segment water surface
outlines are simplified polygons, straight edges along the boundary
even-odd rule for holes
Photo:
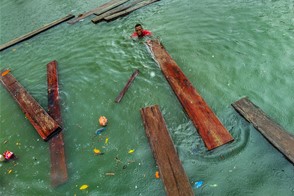
[[[201,188],[192,190],[198,195],[294,195],[294,169],[292,164],[280,153],[250,124],[234,111],[230,104],[246,95],[273,119],[294,135],[294,90],[294,56],[293,52],[294,40],[294,1],[210,0],[206,1],[172,0],[161,1],[141,9],[127,16],[109,23],[103,22],[96,25],[92,24],[89,17],[74,25],[63,23],[35,37],[14,46],[0,53],[0,68],[10,68],[13,74],[40,104],[47,110],[46,63],[57,59],[59,66],[59,76],[66,157],[68,166],[69,179],[67,183],[55,189],[50,186],[50,161],[48,143],[43,142],[17,105],[2,86],[0,90],[0,152],[11,149],[19,158],[12,162],[0,164],[0,195],[165,195],[164,188],[161,180],[156,179],[154,175],[157,169],[145,132],[139,112],[140,108],[156,104],[160,106],[168,128],[192,187],[195,182],[202,180],[204,184]],[[187,117],[173,92],[143,43],[133,41],[129,38],[136,23],[142,23],[145,28],[151,30],[156,38],[160,39],[167,50],[233,136],[236,141],[208,153],[192,122]],[[106,2],[101,0],[74,1],[22,0],[14,1],[2,0],[0,8],[0,45],[71,13],[76,15],[90,10]],[[135,69],[139,69],[140,73],[119,105],[114,100]],[[108,129],[99,136],[95,135],[95,130],[99,129],[98,119],[102,114],[109,119]],[[106,153],[102,156],[95,156],[93,152],[94,147]],[[78,189],[85,183],[90,187],[83,191]],[[127,152],[131,149],[136,149],[132,155]],[[104,175],[110,172],[115,176]]]

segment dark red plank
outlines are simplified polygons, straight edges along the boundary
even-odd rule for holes
[[[51,28],[57,25],[74,17],[74,15],[70,14],[65,17],[54,21],[40,28],[22,36],[11,41],[10,41],[7,43],[0,46],[0,51],[1,51],[14,45],[21,42],[26,40],[34,36]]]
[[[141,115],[145,129],[152,151],[160,172],[160,177],[164,183],[165,189],[167,195],[185,195],[190,196],[194,194],[187,176],[183,168],[180,160],[178,156],[175,148],[166,126],[165,122],[158,105],[156,105],[140,109]]]
[[[126,92],[130,86],[132,82],[139,73],[139,70],[134,70],[136,71],[132,74],[127,83],[118,96],[116,97],[115,102],[118,103],[120,102]]]
[[[294,136],[289,133],[285,130],[278,124],[275,122],[269,117],[258,107],[253,103],[246,97],[239,100],[232,104],[235,109],[248,121],[253,124],[256,129],[260,131],[267,140],[271,143],[282,153],[293,163],[294,163]]]
[[[162,72],[166,78],[180,102],[202,138],[206,146],[209,150],[213,149],[229,142],[234,139],[210,108],[185,75],[176,63],[171,57],[158,40],[154,40],[150,41],[148,45],[153,54],[156,61],[160,66]]]
[[[43,140],[47,141],[55,134],[61,131],[61,128],[57,122],[50,116],[48,114],[37,102],[24,88],[13,76],[11,73],[5,74],[7,75],[2,76],[3,71],[1,71],[0,81],[7,90],[15,100],[18,104],[24,113],[27,118],[31,123],[34,127]]]
[[[49,141],[49,145],[51,161],[51,182],[52,186],[56,187],[66,182],[68,178],[67,168],[65,156],[63,136],[62,132],[61,132],[55,136]],[[57,65],[58,67],[57,61],[53,61],[47,64],[47,74],[48,96],[48,112],[54,120],[55,119],[62,126],[62,121],[60,105],[59,89],[58,80]]]

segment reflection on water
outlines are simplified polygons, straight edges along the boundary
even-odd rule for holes
[[[294,170],[292,165],[247,122],[234,111],[229,104],[246,95],[272,118],[293,134],[294,93],[292,89],[294,85],[293,24],[293,1],[214,1],[162,0],[122,18],[109,23],[103,22],[95,25],[90,22],[90,17],[74,25],[64,23],[20,44],[14,46],[0,53],[0,68],[10,68],[13,74],[46,110],[47,109],[46,64],[55,59],[58,63],[65,147],[69,178],[67,183],[53,190],[50,185],[50,163],[48,143],[43,142],[8,93],[1,86],[0,93],[0,152],[7,150],[13,151],[19,159],[6,163],[0,163],[0,195],[116,195],[165,195],[164,188],[161,180],[155,179],[154,174],[158,170],[147,140],[139,112],[140,108],[156,104],[159,105],[178,153],[192,186],[196,181],[203,181],[203,186],[193,191],[198,195],[293,195]],[[207,151],[193,124],[189,121],[176,97],[143,42],[135,42],[130,39],[134,24],[138,22],[160,39],[169,53],[178,64],[235,139],[232,143],[223,146],[212,151]],[[108,0],[68,1],[13,1],[3,0],[0,8],[1,32],[0,40],[1,44],[34,30],[47,23],[71,13],[77,15],[97,7]],[[114,100],[136,68],[140,72],[120,103],[116,104]],[[98,119],[103,114],[110,121],[107,130],[96,136],[95,131],[99,128]],[[95,155],[92,150],[96,148],[103,152],[103,155]],[[78,189],[85,184],[89,186],[85,191]],[[135,153],[128,153],[133,148]]]

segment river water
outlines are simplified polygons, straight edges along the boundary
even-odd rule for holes
[[[54,59],[58,61],[60,90],[65,148],[69,179],[67,183],[53,189],[50,184],[50,161],[48,144],[41,139],[9,94],[1,86],[0,93],[0,151],[11,150],[18,156],[16,160],[0,164],[0,195],[161,195],[165,195],[164,187],[161,180],[154,177],[157,167],[148,142],[139,112],[140,108],[156,104],[160,106],[171,136],[195,194],[200,195],[294,195],[294,166],[262,136],[252,125],[247,122],[231,107],[232,103],[246,96],[289,132],[294,134],[294,52],[294,2],[290,0],[226,0],[222,1],[212,0],[162,0],[109,23],[104,22],[94,25],[91,21],[91,16],[74,25],[63,23],[28,40],[0,52],[0,69],[7,68],[43,107],[47,110],[46,64]],[[142,23],[145,28],[151,30],[156,38],[160,39],[170,54],[233,136],[235,141],[208,153],[192,122],[187,118],[180,104],[143,42],[131,41],[130,36],[136,23]],[[77,15],[95,8],[108,1],[104,0],[66,0],[62,1],[50,0],[2,0],[0,7],[0,45],[5,43],[55,20],[63,17],[70,13]],[[135,69],[139,69],[140,73],[120,103],[114,103],[115,99]],[[110,120],[107,129],[100,135],[95,135],[95,130],[99,129],[98,119],[102,114]],[[105,155],[94,155],[93,148],[101,150]],[[199,189],[193,185],[200,180],[203,184]],[[81,185],[88,185],[88,189],[80,190]],[[105,173],[115,173],[111,177]]]

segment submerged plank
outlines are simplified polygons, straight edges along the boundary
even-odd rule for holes
[[[158,40],[153,40],[149,42],[148,46],[153,54],[156,62],[160,65],[162,73],[163,73],[173,90],[186,112],[189,117],[192,121],[194,125],[197,129],[205,144],[209,151],[213,149],[229,142],[234,139],[210,108],[185,75],[176,63],[167,52]]]
[[[141,2],[134,6],[120,12],[115,13],[112,15],[105,17],[104,20],[109,21],[117,19],[119,17],[124,16],[138,9],[155,2],[159,1],[160,0],[149,0]]]
[[[4,44],[0,46],[0,51],[1,51],[14,45],[30,38],[34,36],[51,28],[57,25],[74,17],[74,15],[70,14],[65,17],[54,21],[46,25],[45,25],[39,29],[33,31],[20,37],[8,42],[9,43]]]
[[[95,13],[96,14],[101,14],[108,11],[109,10],[110,10],[130,0],[113,0],[100,6],[92,10],[82,14],[76,18],[75,18],[67,23],[72,24],[76,24],[74,23],[78,22],[83,19]]]
[[[136,71],[132,74],[127,83],[118,96],[116,97],[115,102],[118,103],[119,103],[128,89],[135,78],[139,73],[139,70],[134,70]]]
[[[159,169],[160,174],[160,178],[162,179],[165,189],[167,195],[185,195],[189,196],[194,195],[193,191],[190,184],[187,176],[183,168],[171,138],[168,131],[163,117],[161,113],[158,105],[142,108],[140,111],[146,133],[155,159]]]
[[[289,133],[285,130],[278,124],[275,122],[269,117],[258,107],[253,103],[246,97],[239,100],[232,104],[235,109],[248,121],[253,124],[256,129],[260,131],[265,138],[269,141],[282,153],[293,163],[294,163],[294,136]]]
[[[50,154],[51,160],[51,183],[54,188],[66,182],[68,178],[68,176],[65,156],[63,136],[62,132],[52,137],[49,143]],[[62,126],[62,120],[60,107],[59,86],[58,84],[57,61],[53,61],[47,64],[47,74],[48,96],[48,112],[53,119],[57,121]]]
[[[31,123],[34,127],[43,140],[48,141],[52,136],[62,130],[61,129],[61,128],[57,122],[50,116],[48,114],[37,102],[24,88],[13,76],[10,72],[5,75],[3,77],[1,73],[0,80],[3,85],[15,100],[18,104],[24,113],[26,117]]]
[[[106,12],[101,14],[97,13],[93,13],[98,16],[94,17],[91,21],[96,24],[97,23],[101,21],[106,17],[122,11],[127,9],[133,6],[142,1],[144,0],[137,0],[135,1],[134,1],[130,3],[126,3],[117,7]]]

